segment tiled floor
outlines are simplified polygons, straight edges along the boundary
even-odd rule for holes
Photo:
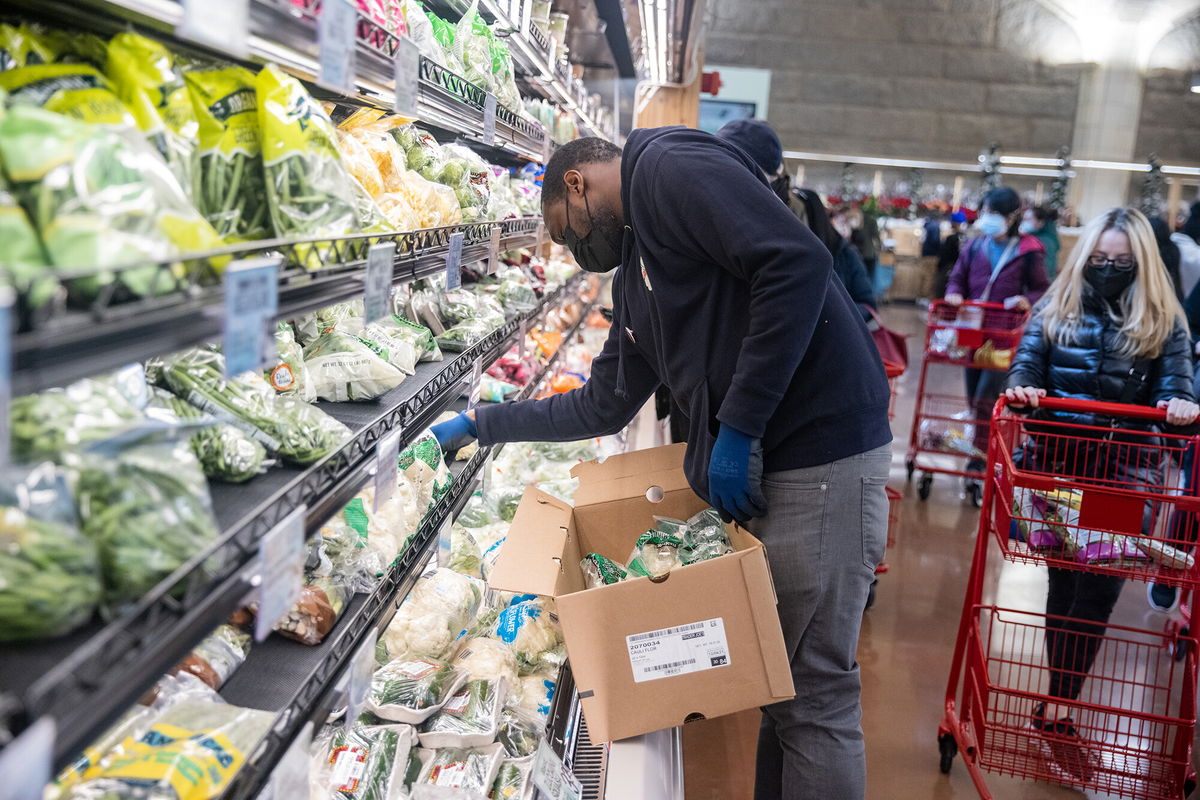
[[[886,317],[893,328],[915,334],[910,340],[911,368],[903,378],[894,426],[896,441],[891,485],[904,491],[898,546],[887,556],[892,570],[881,578],[875,606],[865,616],[859,656],[863,671],[864,724],[869,760],[869,799],[882,800],[897,798],[972,798],[978,795],[959,758],[948,777],[939,773],[936,733],[943,712],[948,673],[972,556],[978,513],[960,495],[959,480],[945,476],[935,478],[931,497],[924,503],[917,498],[916,486],[905,483],[905,458],[920,367],[922,317],[912,306],[887,308]],[[989,556],[989,580],[984,602],[1033,611],[1045,610],[1045,570],[1001,562],[995,550]],[[1167,618],[1148,609],[1142,583],[1127,583],[1112,622],[1149,630],[1160,630]],[[988,786],[994,798],[1103,798],[1050,785],[988,775]],[[961,371],[943,366],[930,388],[960,392]],[[1161,670],[1169,667],[1169,657],[1157,651],[1143,653],[1142,669]]]

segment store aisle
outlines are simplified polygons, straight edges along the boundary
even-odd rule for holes
[[[887,553],[891,571],[880,578],[875,606],[865,615],[859,653],[863,679],[864,724],[869,760],[868,800],[974,798],[978,796],[959,757],[948,777],[938,771],[937,731],[971,558],[979,513],[960,497],[959,479],[936,475],[931,497],[924,504],[916,497],[916,487],[905,483],[905,459],[919,374],[924,315],[909,305],[887,308],[885,318],[893,329],[914,335],[909,341],[911,365],[902,382],[894,424],[895,438],[891,485],[904,493],[897,548]],[[1045,569],[1008,563],[989,557],[990,574],[985,598],[999,594],[1003,606],[1044,610],[1046,586]],[[1046,784],[988,775],[988,784],[997,799],[1104,798]],[[1147,609],[1143,583],[1128,583],[1111,622],[1158,630],[1167,618]],[[936,385],[957,390],[962,371],[945,366],[939,374]]]

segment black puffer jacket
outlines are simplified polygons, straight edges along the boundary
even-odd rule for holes
[[[1105,310],[1102,301],[1085,286],[1084,319],[1068,343],[1051,342],[1043,328],[1041,312],[1045,304],[1037,305],[1026,329],[1008,375],[1007,387],[1031,386],[1046,389],[1049,397],[1120,402],[1136,360],[1119,354],[1120,326]],[[1152,406],[1158,402],[1176,397],[1193,400],[1193,368],[1190,337],[1184,326],[1177,326],[1158,357],[1149,364],[1145,381],[1137,381],[1131,403]],[[1097,420],[1093,416],[1056,414],[1055,419],[1066,422],[1107,425],[1109,420]]]

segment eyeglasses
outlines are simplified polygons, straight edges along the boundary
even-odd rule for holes
[[[1128,271],[1134,269],[1137,265],[1136,260],[1131,256],[1120,256],[1116,258],[1110,258],[1098,255],[1091,255],[1086,261],[1088,267],[1102,268],[1111,264],[1118,270],[1123,271]]]

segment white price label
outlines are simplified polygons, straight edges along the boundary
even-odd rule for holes
[[[12,311],[15,295],[12,287],[0,287],[0,466],[8,462],[10,450],[10,408],[12,392],[12,332],[13,328]]]
[[[41,717],[0,751],[0,785],[3,789],[6,800],[41,800],[44,789],[53,776],[51,770],[56,732],[56,722],[50,717]]]
[[[469,386],[468,399],[468,410],[473,410],[479,403],[481,391],[483,370],[482,365],[482,357],[478,357],[474,363]]]
[[[451,234],[449,242],[446,263],[446,287],[448,291],[459,288],[461,284],[462,275],[461,274],[462,256],[464,241],[464,233],[460,231]]]
[[[248,42],[249,0],[183,0],[183,16],[175,32],[180,37],[226,53],[237,58],[249,58]]]
[[[301,592],[306,557],[305,536],[306,507],[302,505],[294,510],[271,530],[262,540],[259,547],[258,586],[258,608],[255,621],[255,639],[261,642],[269,635],[276,623],[288,613]]]
[[[352,727],[366,704],[376,666],[375,654],[378,631],[372,628],[353,656],[349,668],[349,680],[345,723],[348,730]]]
[[[347,0],[323,0],[318,20],[318,42],[319,64],[318,85],[335,92],[355,94],[355,64],[358,12],[354,4]]]
[[[639,683],[728,666],[731,660],[722,617],[686,625],[626,636],[629,656],[635,682]]]
[[[364,319],[368,324],[384,317],[388,314],[391,299],[394,259],[396,248],[396,242],[386,242],[371,246],[368,251],[365,276]]]
[[[535,756],[532,775],[532,783],[549,800],[580,800],[583,796],[581,783],[567,767],[546,741],[542,739]]]
[[[529,331],[529,319],[522,319],[520,324],[517,348],[518,350],[518,360],[524,361],[527,354],[527,342]]]
[[[289,800],[293,798],[305,796],[308,791],[308,775],[310,755],[312,744],[313,723],[308,721],[273,770],[267,787],[257,800]]]
[[[483,113],[483,124],[482,141],[486,146],[495,144],[497,100],[495,95],[489,92],[485,95]]]
[[[268,327],[277,312],[278,294],[278,271],[281,258],[257,258],[237,261],[227,267],[224,276],[225,299],[223,333],[223,345],[227,377],[259,369],[276,358],[273,336],[269,335]]]
[[[393,495],[397,487],[398,481],[398,462],[400,438],[401,434],[400,430],[394,430],[383,437],[377,445],[376,454],[376,463],[374,479],[374,510],[379,511]]]
[[[394,110],[399,114],[406,116],[416,116],[420,89],[420,52],[415,42],[407,36],[400,36],[397,47],[395,66],[395,99]]]
[[[501,234],[501,225],[496,225],[492,227],[490,236],[487,275],[494,275],[499,271]]]

